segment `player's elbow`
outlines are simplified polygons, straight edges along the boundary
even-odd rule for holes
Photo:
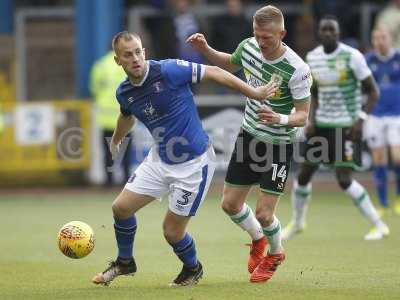
[[[221,71],[221,70],[222,69],[217,66],[209,66],[210,70],[212,70],[213,73],[217,73]]]
[[[216,66],[209,66],[209,65],[205,67],[205,71],[203,79],[208,80],[214,80],[218,79],[219,73],[220,75],[221,71],[223,70]]]
[[[134,119],[133,115],[126,115],[120,114],[120,118],[119,120],[128,126],[133,126],[133,125],[135,121],[135,117]]]
[[[130,121],[134,118],[133,117],[132,115],[126,115],[121,113],[120,116],[121,119],[125,121]]]

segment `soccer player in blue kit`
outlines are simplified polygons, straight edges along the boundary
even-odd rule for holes
[[[381,215],[385,213],[389,208],[389,203],[387,198],[388,168],[388,160],[387,149],[389,148],[392,161],[393,169],[396,175],[396,183],[397,187],[396,191],[397,197],[394,207],[396,214],[400,214],[400,51],[393,48],[390,33],[385,27],[379,27],[372,31],[372,44],[375,50],[366,55],[367,62],[380,88],[381,94],[379,99],[365,124],[364,132],[367,142],[372,154],[374,166],[374,176],[376,188],[381,207]]]
[[[182,286],[196,284],[203,274],[203,267],[197,258],[195,243],[192,237],[186,230],[190,217],[194,216],[205,197],[214,172],[214,152],[207,135],[202,127],[189,85],[204,80],[212,80],[236,90],[253,99],[262,101],[274,95],[277,86],[271,82],[264,86],[253,88],[229,73],[219,68],[180,60],[171,59],[159,61],[145,60],[145,51],[137,34],[124,31],[115,36],[112,43],[116,63],[122,67],[127,75],[127,79],[122,82],[115,93],[121,110],[110,144],[110,150],[115,160],[118,153],[120,143],[132,127],[137,117],[152,134],[155,144],[146,158],[126,183],[125,187],[112,204],[115,234],[118,250],[118,257],[102,272],[96,275],[92,280],[95,284],[108,284],[119,275],[133,275],[137,269],[133,254],[133,246],[137,225],[135,214],[141,208],[167,194],[169,198],[169,206],[163,224],[164,237],[183,264],[183,268],[170,285]]]

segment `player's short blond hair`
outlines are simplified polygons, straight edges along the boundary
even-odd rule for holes
[[[285,28],[284,23],[284,17],[280,9],[272,5],[268,5],[261,8],[256,11],[253,17],[253,21],[258,25],[262,26],[269,23],[274,23],[281,26],[282,31]]]
[[[129,41],[134,39],[135,38],[141,42],[141,39],[139,35],[135,33],[127,31],[123,31],[118,33],[113,37],[112,42],[112,48],[114,51],[115,52],[117,48],[119,42],[122,38],[125,41]]]

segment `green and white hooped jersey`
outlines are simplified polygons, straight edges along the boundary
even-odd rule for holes
[[[286,49],[285,53],[279,58],[273,61],[265,60],[254,37],[251,37],[241,42],[231,57],[232,63],[243,67],[248,84],[254,87],[262,86],[272,80],[278,84],[279,88],[275,95],[263,102],[247,98],[242,128],[260,140],[275,144],[286,144],[293,143],[296,136],[297,128],[277,124],[271,125],[267,125],[260,123],[257,114],[257,109],[261,107],[266,106],[278,113],[288,115],[293,111],[295,101],[303,102],[310,100],[310,89],[312,84],[312,80],[309,67],[292,49],[285,45]]]
[[[318,107],[316,111],[315,118],[316,125],[320,127],[329,127],[333,128],[340,127],[350,127],[356,121],[361,110],[362,104],[361,81],[371,75],[371,71],[368,67],[363,55],[356,49],[341,43],[333,53],[326,54],[321,45],[307,54],[306,60],[310,67],[314,82],[318,90]]]

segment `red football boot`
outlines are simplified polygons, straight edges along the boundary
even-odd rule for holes
[[[248,244],[250,247],[250,252],[248,260],[248,270],[250,274],[253,273],[253,272],[260,263],[264,257],[265,249],[267,245],[267,241],[266,237],[264,237],[258,240],[252,241],[252,244]]]
[[[285,254],[283,253],[279,253],[277,254],[267,254],[262,260],[254,271],[251,275],[250,280],[252,282],[264,282],[270,280],[279,265],[283,262],[285,258]]]

